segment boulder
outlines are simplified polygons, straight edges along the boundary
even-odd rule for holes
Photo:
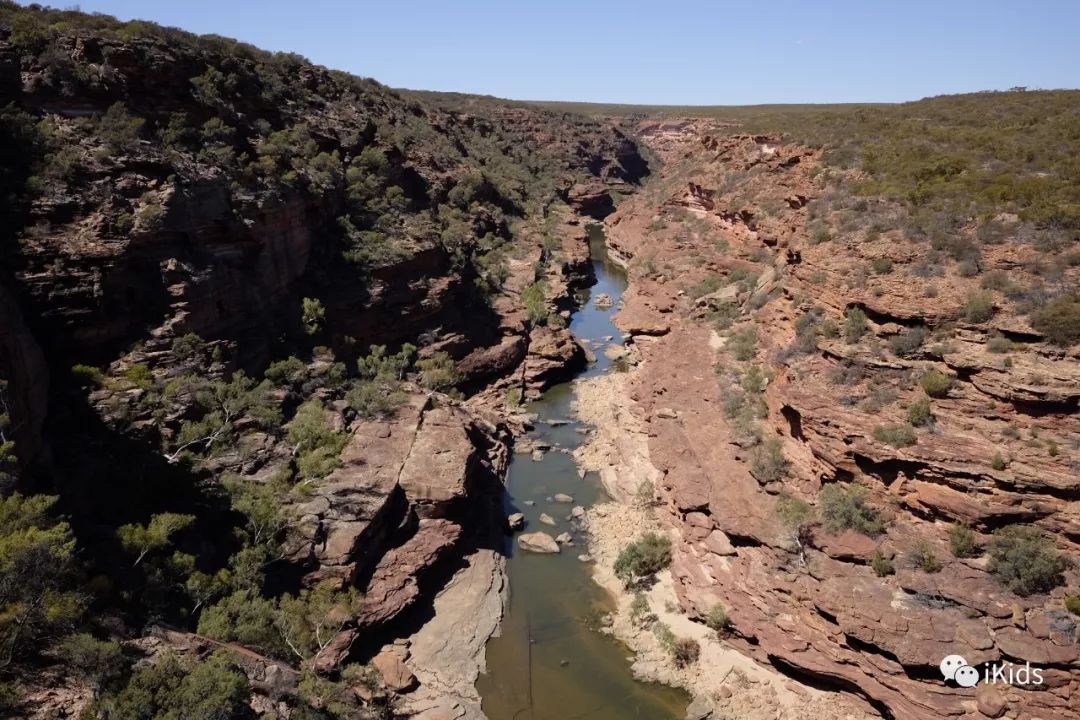
[[[556,554],[560,552],[560,546],[552,536],[545,532],[541,532],[525,533],[517,537],[518,546],[525,551],[543,554]]]
[[[542,513],[539,517],[539,521],[544,524],[551,526],[556,526],[556,521],[551,516],[546,513]]]
[[[989,718],[999,718],[1004,714],[1007,708],[1007,700],[1003,693],[997,688],[993,686],[984,684],[980,686],[976,693],[976,704],[979,712]]]
[[[417,679],[405,664],[405,650],[397,646],[391,646],[384,649],[372,659],[372,664],[379,673],[385,686],[396,693],[408,692],[417,686]]]
[[[553,496],[555,502],[568,504],[573,503],[574,499],[573,497],[567,494],[563,493],[557,493]]]
[[[510,530],[513,531],[521,530],[525,525],[525,517],[523,513],[517,512],[510,514],[507,518],[507,524]]]
[[[568,532],[563,532],[555,538],[556,542],[561,545],[573,545],[573,536]]]

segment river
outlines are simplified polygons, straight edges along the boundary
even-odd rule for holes
[[[630,650],[617,640],[598,631],[601,617],[613,609],[613,600],[591,578],[590,566],[577,559],[587,549],[578,529],[567,519],[572,505],[551,500],[557,492],[573,496],[575,505],[587,506],[607,498],[593,473],[580,478],[573,457],[556,448],[575,449],[583,440],[571,409],[575,394],[572,382],[554,386],[528,408],[541,418],[532,434],[554,446],[540,462],[517,453],[508,469],[506,511],[525,513],[528,531],[544,530],[554,536],[569,530],[575,537],[575,547],[564,547],[560,555],[539,555],[520,551],[511,538],[507,543],[510,599],[499,637],[492,638],[487,645],[487,673],[476,683],[483,700],[483,709],[490,720],[621,720],[627,718],[666,720],[683,717],[688,700],[683,692],[665,686],[635,681],[630,670]],[[622,337],[610,318],[618,310],[596,308],[595,297],[605,293],[617,304],[626,286],[625,271],[608,258],[601,225],[589,229],[590,245],[597,280],[569,327],[581,341],[590,341],[598,360],[579,376],[586,377],[613,371],[612,362],[604,356],[603,348],[610,343],[622,344]],[[553,528],[538,521],[545,512],[558,522]],[[552,419],[570,422],[550,425],[542,421]]]

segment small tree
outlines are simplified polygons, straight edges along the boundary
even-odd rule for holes
[[[775,509],[777,516],[797,550],[805,568],[806,563],[805,554],[805,545],[809,538],[810,528],[815,519],[813,507],[799,499],[785,495],[780,495],[777,500]]]
[[[173,535],[187,527],[195,521],[195,516],[167,512],[155,515],[151,519],[146,525],[138,524],[129,524],[121,526],[117,531],[117,535],[125,551],[137,555],[132,566],[137,566],[152,552],[163,549],[169,546]]]
[[[543,324],[546,320],[548,313],[546,294],[546,287],[541,280],[530,285],[522,291],[521,298],[525,305],[529,320],[534,324]]]
[[[60,653],[70,665],[76,669],[91,685],[95,695],[110,682],[120,677],[126,669],[126,665],[119,642],[98,640],[88,633],[80,633],[64,638],[59,647]]]
[[[326,581],[309,590],[302,590],[298,596],[284,596],[279,602],[276,624],[286,645],[302,661],[314,666],[340,632],[352,621],[358,608],[359,597],[355,589],[340,591],[332,581]]]
[[[296,414],[286,427],[288,440],[293,444],[298,467],[302,476],[309,480],[317,480],[326,476],[340,465],[339,455],[348,441],[348,435],[332,430],[327,421],[326,412],[322,403],[317,397],[313,397],[298,408]]]
[[[68,629],[81,614],[84,604],[83,597],[73,590],[76,570],[75,555],[75,542],[70,526],[53,513],[57,498],[48,496],[26,496],[14,493],[6,497],[0,495],[0,672],[41,639]]]
[[[302,299],[302,321],[305,331],[309,335],[317,335],[322,329],[325,321],[326,311],[325,307],[319,299],[306,297]]]

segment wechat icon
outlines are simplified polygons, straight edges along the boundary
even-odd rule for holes
[[[979,682],[979,674],[977,670],[969,665],[965,659],[959,655],[949,655],[942,660],[939,667],[945,680],[953,680],[958,686],[968,688],[973,687]]]

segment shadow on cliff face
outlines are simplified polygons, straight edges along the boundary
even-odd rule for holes
[[[234,529],[239,523],[225,493],[209,491],[204,477],[182,463],[169,464],[152,442],[111,428],[77,392],[55,389],[51,415],[46,424],[46,435],[53,453],[48,473],[32,474],[30,491],[59,495],[59,510],[69,519],[89,574],[104,576],[114,588],[145,588],[145,577],[132,565],[132,557],[121,548],[116,529],[127,523],[147,524],[152,515],[167,512],[195,515],[195,522],[175,537],[175,546],[168,552],[179,551],[193,556],[199,569],[212,572],[223,566],[229,556],[239,548]],[[127,608],[135,620],[146,621],[151,614],[164,612],[170,620],[184,625],[189,619],[183,607],[189,604],[178,586],[157,599],[157,605],[149,608],[146,598],[134,598]]]

